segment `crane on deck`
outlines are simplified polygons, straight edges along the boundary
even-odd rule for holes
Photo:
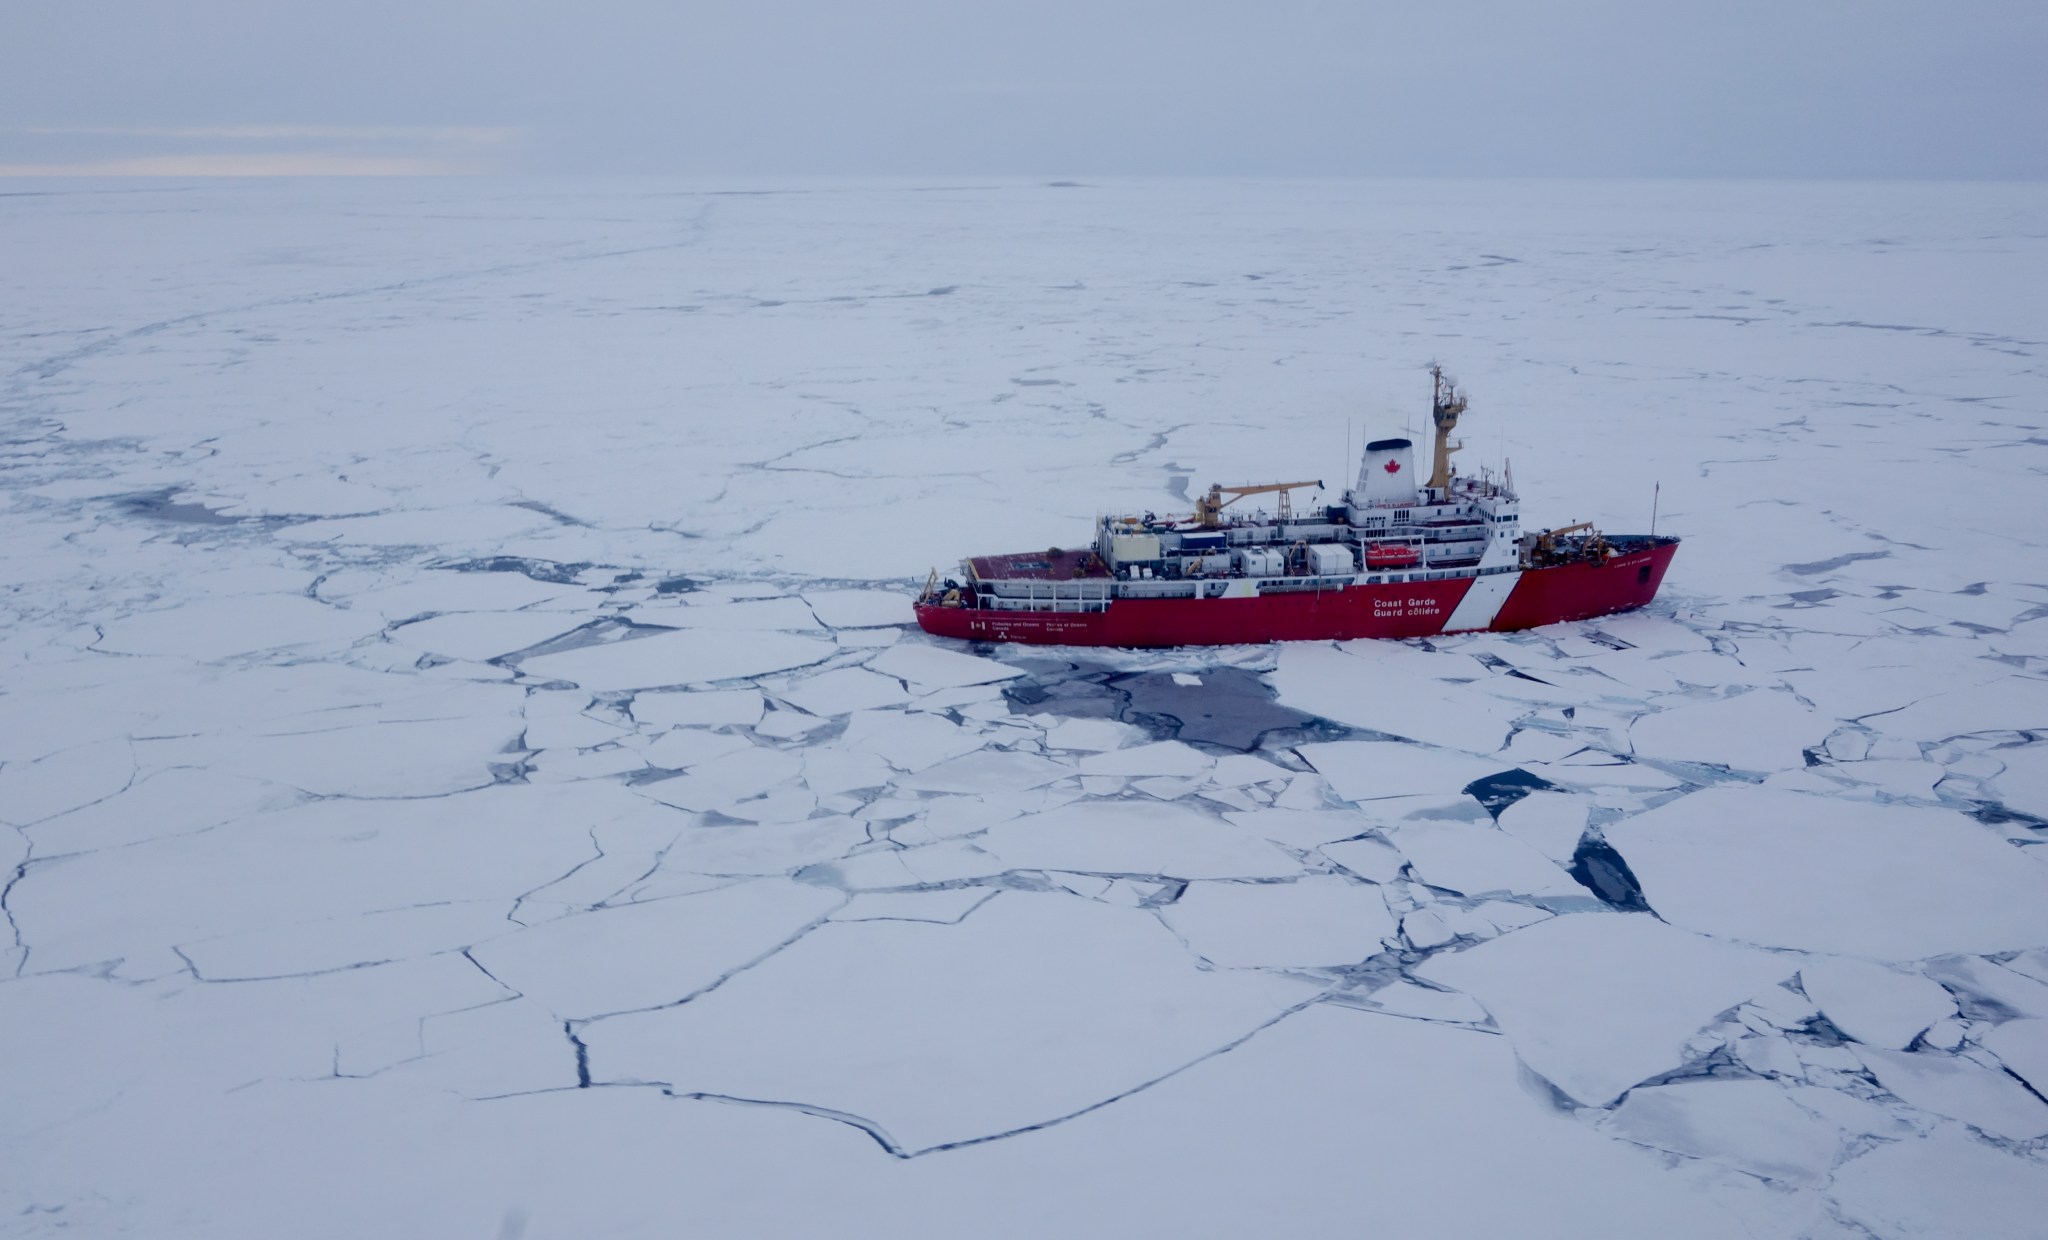
[[[1291,516],[1289,493],[1293,489],[1306,487],[1323,488],[1323,483],[1319,480],[1249,486],[1237,486],[1229,487],[1213,484],[1207,495],[1196,499],[1196,515],[1202,528],[1212,529],[1222,525],[1221,510],[1247,496],[1278,492],[1277,513],[1280,522],[1286,522]]]

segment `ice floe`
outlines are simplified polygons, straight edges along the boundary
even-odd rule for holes
[[[787,1102],[860,1117],[903,1149],[918,1150],[982,1138],[1062,1118],[1174,1071],[1316,995],[1312,985],[1253,971],[1202,972],[1152,916],[1058,895],[1005,893],[954,926],[882,920],[827,924],[690,1004],[597,1022],[584,1029],[594,1079],[660,1081],[673,1091]]]
[[[613,691],[674,686],[755,676],[819,662],[836,653],[836,646],[813,638],[773,632],[683,630],[659,633],[523,659],[519,671],[535,680],[566,680],[591,691]]]
[[[1947,952],[1987,952],[2031,946],[2048,937],[2048,875],[2016,864],[2013,847],[1954,809],[1864,804],[1764,788],[1707,788],[1607,828],[1606,835],[1640,880],[1651,907],[1676,925],[1753,943],[1885,960],[1912,960]]]
[[[1642,1080],[1680,1066],[1687,1041],[1716,1014],[1796,970],[1796,961],[1678,930],[1644,914],[1588,913],[1553,918],[1453,954],[1435,956],[1415,970],[1419,978],[1471,994],[1488,1010],[1526,1064],[1580,1103],[1601,1107]]]

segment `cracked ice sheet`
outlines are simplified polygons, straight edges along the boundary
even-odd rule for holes
[[[1525,1064],[1581,1103],[1601,1107],[1641,1080],[1681,1065],[1687,1040],[1717,1014],[1795,972],[1798,961],[1677,930],[1645,914],[1585,913],[1552,918],[1455,954],[1434,956],[1414,971],[1422,979],[1469,993],[1489,1011]]]
[[[1212,963],[1225,968],[1305,967],[1336,966],[1359,962],[1384,950],[1381,940],[1393,938],[1396,926],[1377,887],[1332,876],[1309,875],[1288,883],[1195,882],[1160,914],[1163,921],[1188,942],[1190,949]]]
[[[1397,643],[1354,643],[1344,649],[1320,643],[1288,642],[1280,645],[1279,662],[1271,677],[1280,705],[1353,725],[1438,746],[1478,753],[1494,752],[1505,742],[1512,721],[1527,709],[1489,696],[1446,677],[1493,676],[1484,666],[1463,655],[1429,655]]]
[[[579,1019],[679,1003],[770,952],[845,903],[841,894],[778,879],[765,879],[708,891],[579,913],[484,942],[471,952],[491,975],[545,1006],[560,1019]]]
[[[1502,761],[1396,742],[1319,742],[1297,746],[1295,751],[1322,775],[1341,798],[1362,803],[1397,797],[1432,794],[1451,795],[1476,780],[1503,773],[1510,766]]]
[[[594,1078],[664,1082],[675,1091],[794,1103],[861,1117],[910,1152],[995,1135],[1062,1118],[1161,1077],[1254,1030],[1318,993],[1312,985],[1267,974],[1202,972],[1150,915],[1063,896],[1009,892],[956,925],[879,921],[828,924],[689,1005],[597,1021],[585,1029]]]
[[[784,633],[706,630],[677,630],[521,660],[520,671],[534,680],[568,680],[590,691],[613,691],[661,687],[755,676],[821,662],[838,652],[834,644]]]
[[[1013,869],[1048,869],[1091,873],[1170,876],[1181,879],[1286,877],[1300,873],[1301,865],[1261,838],[1184,805],[1151,801],[1121,800],[1078,803],[994,825],[983,835],[980,845]]]
[[[2031,947],[2048,940],[2048,871],[2024,865],[2002,838],[1953,809],[1866,804],[1761,787],[1717,787],[1703,790],[1608,827],[1606,835],[1639,879],[1651,907],[1678,926],[1753,943],[1885,960],[1913,960],[1948,952],[1990,952]]]

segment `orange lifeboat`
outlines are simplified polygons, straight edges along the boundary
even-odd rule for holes
[[[1420,552],[1412,546],[1400,544],[1369,544],[1365,549],[1365,562],[1369,569],[1391,569],[1412,567],[1420,562]]]

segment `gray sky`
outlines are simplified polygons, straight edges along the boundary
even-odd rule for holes
[[[1258,3],[1150,0],[727,0],[528,2],[517,0],[178,0],[8,0],[0,9],[0,171],[544,172],[981,175],[1398,175],[2048,178],[2048,3],[2043,0],[1723,0],[1717,3],[1596,0],[1264,0]]]

